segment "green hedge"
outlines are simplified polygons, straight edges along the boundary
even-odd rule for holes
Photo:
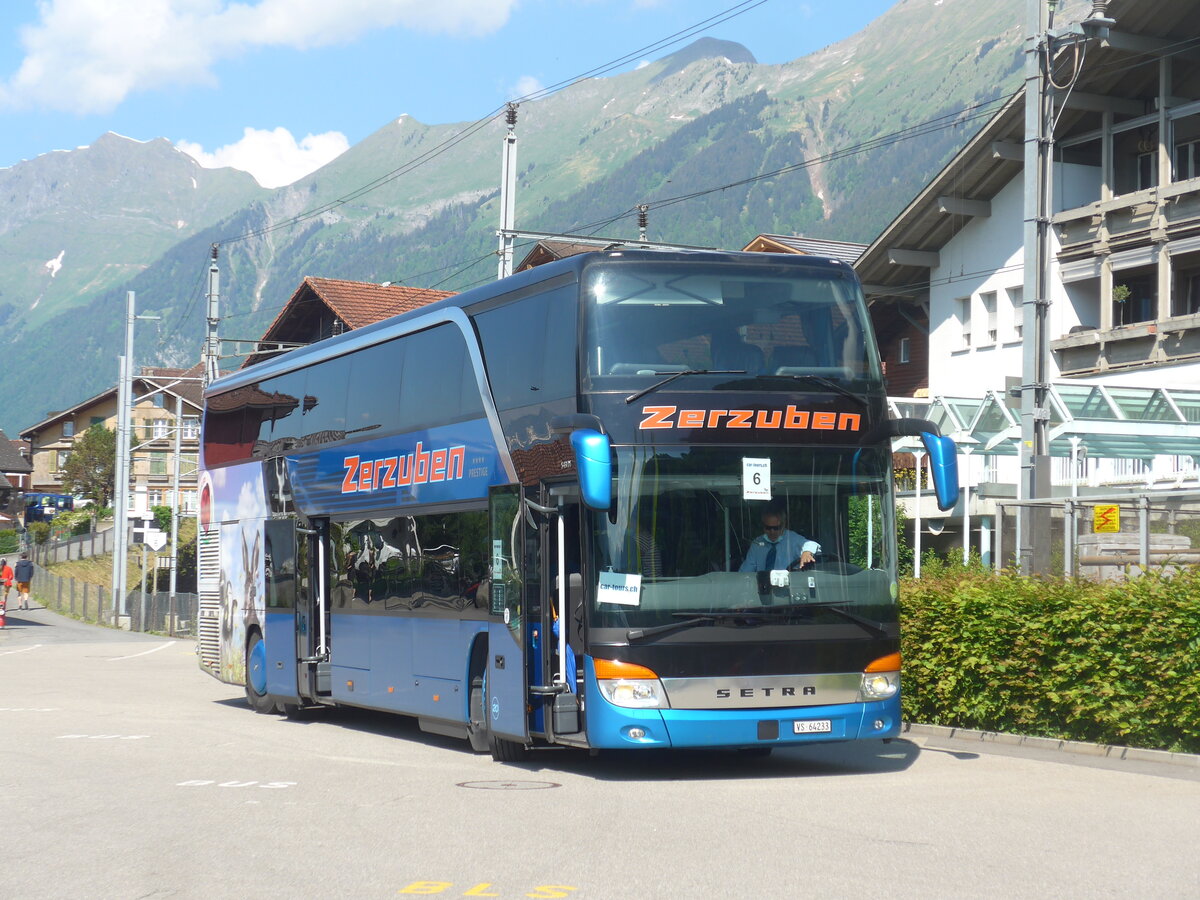
[[[946,572],[919,581],[907,580],[902,589],[904,717],[907,721],[1065,739],[1200,753],[1200,571],[1189,570],[1167,576],[1149,574],[1123,582],[1096,584],[1080,580],[1022,578],[1011,573],[997,576],[974,572]]]

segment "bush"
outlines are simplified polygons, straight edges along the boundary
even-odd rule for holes
[[[82,509],[57,514],[50,524],[54,534],[63,538],[84,534],[89,534],[91,530],[92,515],[89,509]]]
[[[1057,738],[1200,753],[1200,572],[1191,568],[1171,575],[1149,574],[1123,582],[1096,584],[1080,580],[1024,578],[1014,574],[996,576],[962,570],[906,583],[902,596],[904,675],[904,715],[908,721]]]
[[[171,531],[172,509],[168,506],[160,506],[151,507],[151,512],[157,528],[161,531],[169,535]]]
[[[10,529],[0,530],[0,554],[8,554],[17,553],[19,546],[19,533],[15,530]]]
[[[27,531],[29,538],[33,543],[41,545],[48,542],[51,532],[51,528],[50,523],[44,522],[32,522],[27,527]]]

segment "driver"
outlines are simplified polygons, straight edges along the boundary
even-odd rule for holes
[[[769,504],[761,515],[764,534],[752,540],[747,556],[738,571],[745,572],[768,571],[790,568],[798,563],[801,569],[815,562],[815,554],[822,552],[818,542],[810,540],[787,528],[787,516],[784,508],[777,504]]]

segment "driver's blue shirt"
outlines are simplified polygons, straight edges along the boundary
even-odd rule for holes
[[[772,542],[765,535],[761,535],[753,540],[739,571],[744,572],[765,571],[768,555],[773,543],[777,547],[773,568],[777,570],[785,569],[799,560],[802,552],[807,551],[817,555],[822,549],[817,542],[807,539],[792,530],[784,530],[776,542]]]

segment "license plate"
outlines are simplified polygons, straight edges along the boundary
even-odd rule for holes
[[[823,720],[806,720],[793,722],[793,734],[801,734],[828,733],[832,731],[832,725],[831,720],[825,719]]]

